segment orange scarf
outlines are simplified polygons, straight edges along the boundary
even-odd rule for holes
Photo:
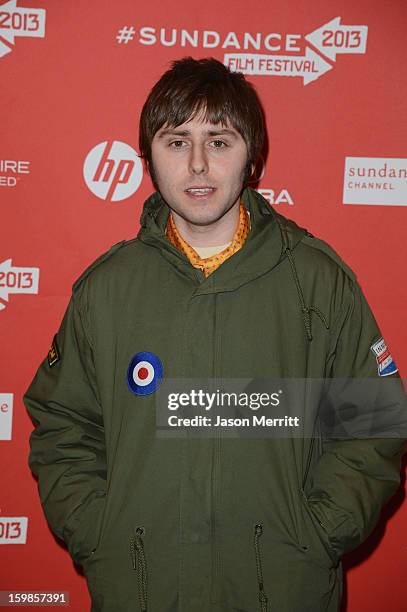
[[[241,200],[239,211],[239,221],[233,238],[231,244],[222,251],[207,258],[201,258],[197,252],[182,238],[177,229],[171,213],[171,211],[168,219],[166,231],[167,237],[172,244],[186,255],[192,265],[196,268],[201,268],[206,278],[213,272],[227,259],[240,249],[244,244],[250,230],[250,225],[249,216],[244,205]]]

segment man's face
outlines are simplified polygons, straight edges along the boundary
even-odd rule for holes
[[[155,134],[152,143],[152,156],[153,174],[157,187],[168,206],[189,223],[200,226],[207,226],[215,223],[225,215],[240,199],[248,157],[247,147],[241,135],[232,126],[215,125],[197,117],[175,128],[164,126]]]

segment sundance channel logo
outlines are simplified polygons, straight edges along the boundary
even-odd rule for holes
[[[390,205],[407,206],[407,159],[399,158],[379,158],[345,157],[343,204],[380,205]]]

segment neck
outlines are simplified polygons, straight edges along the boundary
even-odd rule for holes
[[[197,225],[190,223],[173,210],[171,212],[176,227],[181,236],[190,246],[205,247],[222,245],[231,242],[234,236],[239,221],[240,205],[240,198],[222,217],[213,223],[208,225]]]

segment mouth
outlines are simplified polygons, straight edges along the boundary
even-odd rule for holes
[[[216,188],[211,186],[207,187],[201,187],[197,186],[195,187],[191,187],[187,189],[184,190],[187,195],[195,199],[204,199],[210,197],[216,190]]]

